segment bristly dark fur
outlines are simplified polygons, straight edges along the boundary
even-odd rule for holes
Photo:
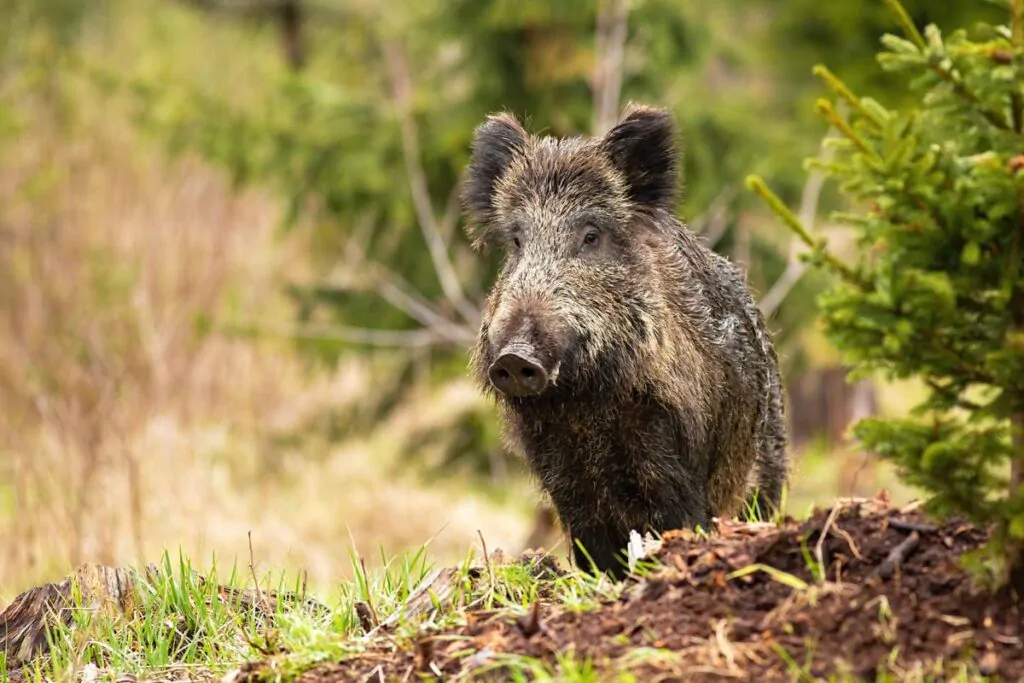
[[[483,390],[497,400],[508,445],[525,457],[574,541],[581,542],[600,570],[622,576],[621,554],[632,528],[640,533],[708,525],[712,517],[737,513],[757,484],[759,512],[765,515],[778,508],[788,468],[782,390],[773,342],[738,268],[701,244],[674,216],[678,165],[673,122],[667,111],[634,106],[603,139],[530,137],[510,114],[493,115],[477,129],[463,195],[472,240],[477,249],[503,248],[507,256],[487,301],[470,368]],[[515,398],[495,390],[487,375],[500,349],[523,340],[554,381],[539,395]],[[590,566],[575,547],[577,563]]]

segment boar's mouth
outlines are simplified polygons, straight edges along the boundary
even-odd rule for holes
[[[488,368],[488,377],[491,384],[497,391],[508,397],[523,398],[540,395],[557,380],[560,362],[548,363],[543,362],[542,355],[532,342],[521,339],[517,339],[506,344],[496,355],[495,359]]]

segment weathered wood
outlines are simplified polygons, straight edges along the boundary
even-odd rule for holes
[[[125,613],[134,611],[136,576],[131,570],[95,564],[84,564],[60,583],[49,583],[22,592],[0,615],[0,644],[10,667],[16,667],[45,652],[48,648],[46,630],[59,623],[68,626],[72,623],[74,609],[86,609],[102,612],[117,611]],[[82,601],[76,605],[74,594],[77,585]]]

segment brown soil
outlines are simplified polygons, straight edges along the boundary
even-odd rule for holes
[[[554,662],[557,654],[574,652],[576,659],[589,658],[599,670],[634,662],[627,667],[640,680],[789,680],[794,672],[784,653],[815,678],[845,672],[853,680],[875,680],[878,671],[932,673],[928,680],[942,680],[963,665],[994,680],[1024,680],[1024,652],[1021,613],[1012,598],[979,592],[956,562],[962,552],[980,546],[986,533],[956,520],[933,526],[915,509],[894,510],[880,499],[861,501],[819,512],[803,522],[789,520],[781,527],[721,522],[718,535],[702,540],[688,533],[668,533],[658,555],[666,568],[645,580],[632,579],[622,598],[582,613],[541,601],[533,618],[515,618],[505,613],[468,613],[465,626],[425,634],[414,642],[381,639],[377,647],[344,662],[320,664],[301,677],[308,683],[334,681],[451,680],[493,660],[494,653],[514,653]],[[731,578],[727,575],[757,563],[777,568],[808,583],[808,588],[796,588],[762,570]],[[638,658],[638,647],[669,649],[675,659]],[[812,576],[808,558],[820,558],[827,570],[824,583]],[[254,664],[239,677],[259,676],[264,665]],[[902,563],[892,564],[891,555],[897,547],[904,550]]]

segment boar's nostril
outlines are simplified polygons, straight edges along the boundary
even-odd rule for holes
[[[516,397],[522,397],[540,394],[546,387],[548,383],[548,374],[538,362],[523,352],[513,351],[506,351],[499,356],[491,366],[489,370],[489,378],[494,388],[506,395]]]

